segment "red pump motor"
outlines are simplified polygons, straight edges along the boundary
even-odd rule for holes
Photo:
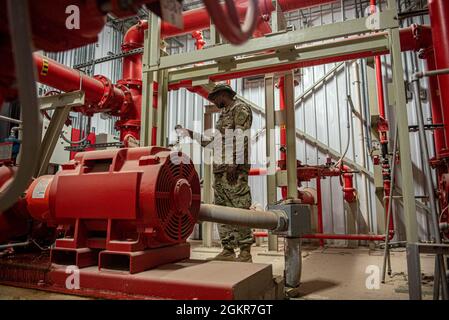
[[[54,176],[43,176],[34,181],[27,192],[26,199],[28,212],[33,218],[59,228],[64,232],[64,238],[58,239],[51,255],[52,262],[65,265],[90,266],[98,264],[100,268],[128,270],[132,273],[140,272],[160,265],[189,258],[190,250],[186,240],[192,232],[198,217],[200,206],[200,182],[192,162],[186,155],[159,147],[123,149],[79,153],[72,162],[62,166],[62,170]]]

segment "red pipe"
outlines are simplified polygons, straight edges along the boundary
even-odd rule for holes
[[[135,25],[130,28],[125,34],[122,46],[122,52],[126,53],[132,50],[143,47],[144,43],[144,33],[148,28],[148,21],[142,20]],[[142,72],[142,54],[138,54],[129,56],[123,58],[123,66],[122,79],[127,80],[137,80],[141,81],[143,73]]]
[[[105,83],[100,80],[85,75],[79,71],[73,69],[48,58],[45,58],[37,53],[33,55],[36,67],[39,82],[65,92],[69,92],[82,89],[85,92],[86,98],[91,104],[97,104],[101,102],[106,91]],[[114,106],[121,106],[124,100],[124,95],[122,91],[114,87],[112,93]]]
[[[385,112],[385,105],[383,89],[383,82],[382,67],[381,58],[380,56],[376,56],[375,58],[376,78],[377,85],[378,101],[379,112],[380,116],[382,119],[386,119]]]
[[[385,220],[389,219],[388,218],[389,213],[389,209],[390,197],[389,199],[391,188],[391,180],[384,180],[384,184],[385,204]],[[389,232],[394,232],[395,227],[394,224],[393,214],[390,214],[389,221],[389,229],[388,227]]]
[[[202,32],[197,30],[191,33],[193,39],[195,39],[195,44],[196,50],[202,50],[206,44],[205,40],[204,39],[203,34]]]
[[[377,86],[378,98],[378,104],[380,117],[383,119],[386,119],[385,114],[385,105],[383,89],[382,67],[381,59],[380,55],[375,57],[376,77]],[[376,4],[376,0],[370,0],[371,9],[370,7],[370,9],[371,13],[375,13]]]
[[[285,109],[285,78],[283,75],[279,80],[278,87],[279,91],[280,107],[280,111],[284,111]],[[285,149],[287,141],[286,136],[286,126],[281,124],[280,129],[280,142],[281,148]],[[287,187],[281,187],[281,189],[282,199],[286,199],[288,191]],[[280,154],[280,160],[282,161],[286,161],[286,155],[285,151],[281,151]]]
[[[132,112],[129,112],[127,116],[120,119],[119,126],[123,128],[121,131],[121,140],[130,135],[134,136],[135,139],[140,140],[140,136],[142,101],[142,91],[143,61],[142,63],[143,54],[137,54],[124,57],[123,61],[122,78],[123,79],[118,82],[130,90],[133,102]],[[145,32],[148,28],[148,22],[145,20],[140,20],[137,24],[131,27],[125,34],[122,46],[122,51],[125,53],[144,46]],[[154,89],[152,107],[156,110],[158,101],[157,97],[158,91],[158,84],[154,82]],[[156,146],[157,138],[157,127],[152,127],[152,139],[151,144]]]
[[[164,22],[161,27],[161,31],[162,37],[170,37],[193,32],[194,31],[206,29],[210,27],[210,17],[205,7],[202,7],[197,9],[186,11],[183,15],[183,22],[184,26],[183,30],[179,30],[174,26]],[[295,0],[280,0],[279,3],[284,12],[290,11],[302,8],[324,4],[336,1],[334,0],[305,0],[301,1]],[[261,20],[256,34],[265,34],[264,32],[269,30],[270,33],[272,28],[268,28],[267,19],[275,9],[271,0],[259,0],[259,8],[261,12]],[[235,3],[240,19],[244,19],[248,5],[248,0],[236,0]]]
[[[318,232],[319,234],[323,234],[324,230],[323,223],[323,217],[322,204],[321,185],[321,177],[317,176],[316,180],[317,192],[317,224]],[[324,240],[322,239],[321,238],[319,242],[321,247],[325,246],[324,245]]]
[[[449,1],[445,0],[429,0],[428,4],[431,23],[435,60],[435,65],[436,69],[442,69],[449,68],[449,49],[448,45],[449,41]],[[438,79],[440,91],[440,99],[443,112],[445,131],[445,138],[446,142],[449,142],[449,75],[439,75]]]
[[[342,173],[343,179],[343,188],[344,198],[348,203],[352,203],[356,201],[356,191],[354,187],[353,186],[353,174],[348,171],[352,171],[351,170],[348,166],[344,165],[342,167],[343,175]]]
[[[443,117],[441,99],[440,101],[441,93],[437,77],[427,77],[428,85],[428,91],[430,96],[432,117],[432,124],[443,124]],[[443,151],[447,148],[447,144],[444,133],[444,128],[440,129],[433,130],[435,147],[435,152],[438,159]],[[434,51],[433,47],[423,51],[420,57],[425,59],[427,66],[427,70],[430,71],[436,70],[435,61]]]

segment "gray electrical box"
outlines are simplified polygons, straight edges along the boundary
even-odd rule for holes
[[[286,204],[270,205],[268,210],[280,210],[284,211],[287,215],[288,219],[288,227],[287,231],[273,232],[278,235],[284,237],[299,237],[303,235],[311,233],[311,209],[309,205],[300,204],[296,203],[284,203]]]

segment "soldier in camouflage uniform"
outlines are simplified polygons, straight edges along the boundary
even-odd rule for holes
[[[252,111],[250,106],[241,100],[235,97],[236,94],[229,85],[218,84],[207,98],[222,110],[216,126],[219,139],[207,140],[202,137],[200,142],[202,146],[213,146],[217,152],[217,143],[221,143],[221,155],[215,153],[213,168],[214,178],[215,204],[218,205],[246,209],[250,208],[252,201],[250,188],[248,184],[248,177],[251,166],[249,157],[250,137],[248,133],[252,125]],[[213,259],[217,260],[252,262],[250,250],[254,241],[251,228],[219,224],[218,228],[223,251]],[[237,259],[234,250],[240,247],[240,253]],[[188,130],[189,135],[193,138],[193,132]],[[242,138],[243,133],[247,136]]]

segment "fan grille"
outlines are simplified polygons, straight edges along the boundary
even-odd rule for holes
[[[170,156],[161,168],[156,185],[156,203],[157,213],[160,223],[160,234],[162,234],[165,241],[174,242],[183,242],[190,236],[197,221],[199,212],[201,199],[200,194],[200,182],[194,166],[190,159],[186,155],[175,153]],[[176,185],[181,180],[187,181],[190,185],[192,196],[192,201],[190,207],[186,210],[179,209],[176,205],[173,199]]]

